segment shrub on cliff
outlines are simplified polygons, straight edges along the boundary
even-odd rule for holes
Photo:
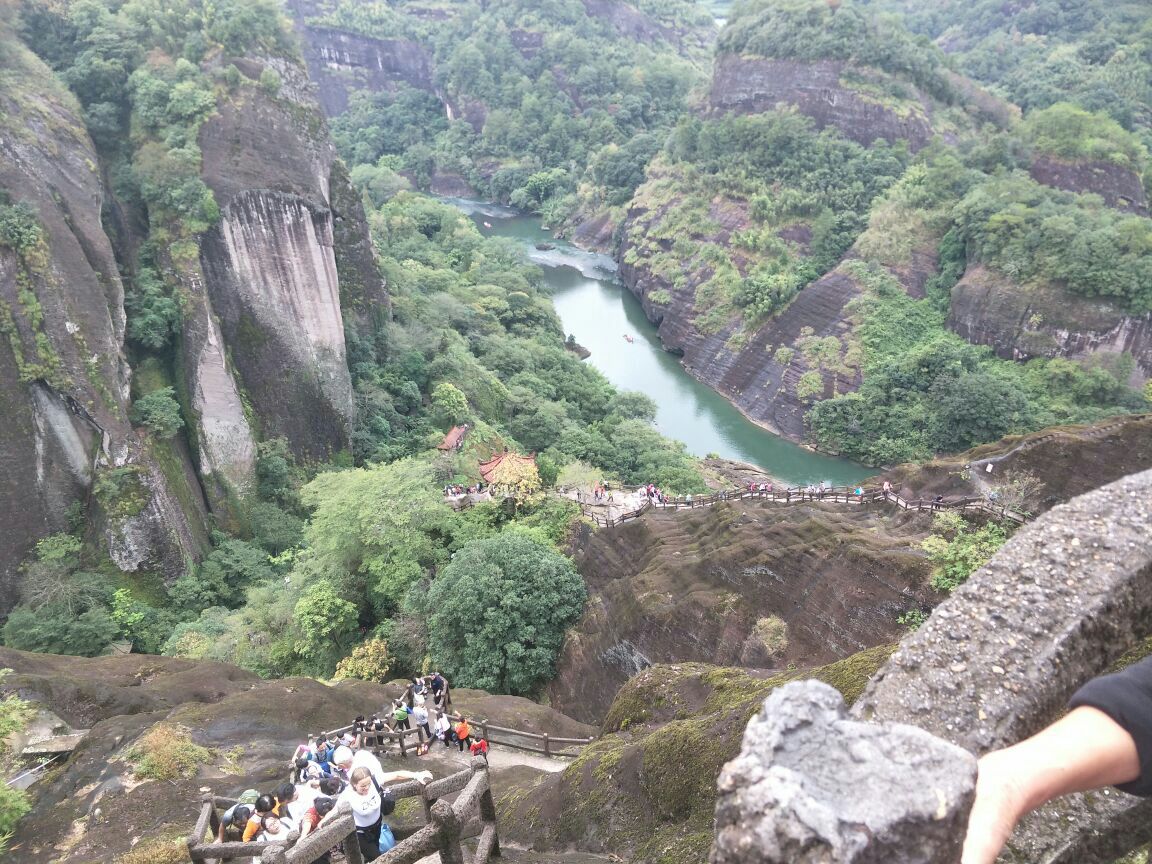
[[[463,547],[431,583],[425,603],[433,658],[457,686],[475,687],[497,693],[528,694],[553,675],[555,661],[567,628],[580,615],[587,594],[582,579],[571,562],[548,545],[520,531],[510,531],[493,538],[476,541]]]
[[[146,428],[160,438],[172,438],[184,427],[180,406],[175,397],[175,393],[173,387],[162,387],[134,401],[132,409],[132,419],[135,424]]]
[[[935,514],[933,524],[934,533],[924,540],[921,545],[935,566],[932,577],[932,586],[942,591],[950,591],[964,583],[970,575],[989,561],[992,556],[1008,539],[1009,532],[1002,524],[991,522],[978,528],[969,524],[959,512],[951,511]]]
[[[35,212],[30,205],[24,202],[9,205],[6,195],[0,199],[0,245],[9,247],[18,253],[22,253],[36,245],[42,237],[42,232]]]

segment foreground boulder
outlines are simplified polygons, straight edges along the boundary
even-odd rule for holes
[[[928,622],[905,641],[869,685],[851,712],[854,719],[881,724],[910,723],[977,754],[1007,746],[1032,734],[1062,714],[1071,694],[1086,680],[1148,652],[1152,606],[1152,470],[1123,479],[1053,509],[1020,531],[991,561],[935,610]],[[782,846],[784,857],[755,860],[843,862],[881,861],[899,864],[950,860],[964,834],[963,805],[954,810],[955,789],[942,798],[941,814],[951,819],[940,842],[929,847],[895,842],[884,825],[923,819],[923,804],[915,795],[938,786],[936,768],[930,760],[894,774],[880,766],[869,770],[867,783],[843,775],[841,782],[848,793],[814,783],[817,806],[740,807],[749,818],[734,839],[724,829],[733,822],[731,796],[767,803],[756,766],[729,765],[720,789],[725,796],[718,811],[717,863],[745,859],[722,856],[734,844],[747,852],[753,838],[798,837],[796,811],[811,829],[814,812],[828,824],[861,823],[869,827],[866,849],[830,830],[815,832],[827,853],[812,859],[792,856],[795,847]],[[1001,861],[1055,864],[1108,864],[1152,838],[1152,801],[1107,790],[1055,800],[1024,820],[1010,839]],[[778,748],[772,728],[789,730],[805,711],[818,719],[827,708],[825,696],[816,690],[793,695],[808,702],[784,707],[766,730],[750,729],[749,735],[768,738],[761,748]],[[804,777],[815,778],[844,773],[843,748],[827,733],[808,746]],[[860,798],[902,809],[874,829]],[[869,750],[854,747],[851,756],[869,761]]]
[[[922,864],[953,864],[960,851],[960,840],[975,791],[976,762],[970,753],[913,726],[859,723],[848,719],[841,693],[818,681],[788,683],[771,694],[746,729],[741,754],[725,766],[718,783],[720,795],[716,810],[717,838],[710,859],[715,864],[821,864],[825,862],[885,862],[897,859]],[[905,782],[910,775],[917,777],[915,785]]]

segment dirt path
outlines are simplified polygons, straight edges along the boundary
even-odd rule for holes
[[[489,766],[494,771],[521,766],[525,766],[538,770],[553,773],[564,770],[572,761],[571,759],[548,758],[538,754],[493,744],[488,755]],[[419,758],[421,762],[427,761],[450,773],[468,767],[470,758],[468,753],[461,753],[454,747],[450,749],[438,744],[433,746],[428,755]]]

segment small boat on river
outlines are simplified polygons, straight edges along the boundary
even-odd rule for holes
[[[634,337],[628,334],[623,334],[623,338],[629,343],[634,343]]]

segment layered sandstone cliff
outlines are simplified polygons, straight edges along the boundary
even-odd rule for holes
[[[86,133],[78,105],[47,68],[12,36],[6,42],[20,66],[19,85],[0,94],[0,187],[7,202],[27,207],[40,239],[22,249],[0,244],[0,330],[0,385],[7,427],[0,450],[0,505],[6,528],[0,546],[0,612],[15,604],[18,565],[41,536],[69,529],[68,508],[86,504],[93,535],[119,568],[174,580],[208,547],[209,510],[221,525],[233,526],[254,478],[257,440],[284,437],[300,459],[322,462],[348,447],[355,407],[343,340],[349,326],[370,337],[389,317],[388,298],[373,258],[362,207],[331,145],[303,65],[289,60],[237,60],[247,82],[221,100],[200,134],[204,178],[221,210],[221,220],[194,243],[160,249],[157,263],[181,303],[174,369],[185,411],[187,439],[158,440],[129,424],[132,373],[126,352],[123,272],[132,274],[147,230],[143,216],[109,198],[101,171],[101,158]],[[282,83],[276,93],[253,83],[269,65]]]
[[[275,98],[255,92],[223,104],[201,131],[205,179],[221,210],[221,222],[203,236],[199,249],[206,294],[230,355],[239,387],[250,401],[264,438],[285,437],[297,456],[321,461],[347,446],[354,412],[351,384],[345,356],[341,263],[358,296],[349,298],[370,322],[388,300],[373,266],[362,211],[328,141],[303,68],[279,61],[275,66],[282,85]],[[223,399],[214,403],[209,395],[197,409],[202,417],[229,416],[240,429],[233,396],[225,390]],[[338,213],[332,201],[340,195],[349,212]],[[273,153],[265,146],[270,138],[278,143]],[[356,226],[337,229],[338,219]],[[218,448],[215,460],[230,458]]]
[[[1105,299],[1084,297],[1050,284],[1021,285],[1005,276],[981,266],[970,267],[953,290],[948,327],[972,343],[991,346],[998,355],[1008,359],[1025,360],[1037,357],[1094,358],[1116,362],[1126,355],[1134,361],[1127,383],[1135,387],[1152,377],[1152,313],[1137,315],[1127,312],[1116,303]]]
[[[879,139],[892,143],[903,139],[913,151],[923,148],[933,137],[931,101],[909,86],[909,95],[899,100],[885,99],[849,82],[844,74],[852,68],[845,61],[829,60],[804,63],[790,60],[723,54],[717,57],[708,98],[708,107],[711,113],[755,114],[790,106],[814,120],[818,128],[834,128],[849,139],[866,146]]]
[[[100,526],[113,560],[127,572],[143,569],[175,576],[200,553],[206,541],[203,504],[195,489],[173,489],[186,478],[166,475],[128,421],[130,373],[123,350],[125,323],[123,288],[112,248],[101,222],[103,191],[96,152],[84,128],[79,107],[46,66],[10,38],[6,49],[21,75],[21,86],[0,91],[0,188],[11,202],[28,206],[41,233],[39,242],[22,250],[0,246],[0,397],[4,428],[0,446],[0,611],[6,611],[16,600],[17,567],[40,536],[69,529],[68,508],[88,502],[93,523]],[[131,507],[114,500],[89,500],[97,476],[115,471],[132,485]]]

